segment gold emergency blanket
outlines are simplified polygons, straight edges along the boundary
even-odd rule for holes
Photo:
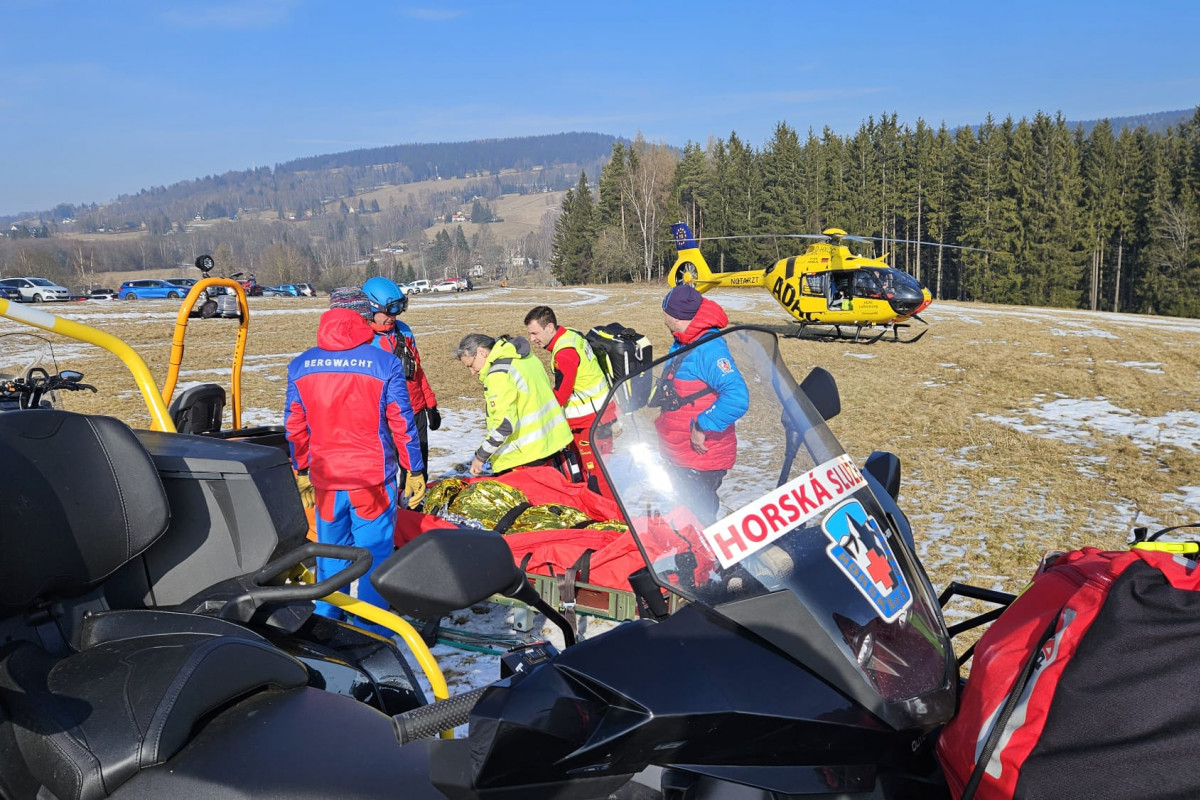
[[[576,509],[558,504],[546,504],[531,507],[520,514],[510,527],[506,533],[514,533],[541,530],[555,530],[570,529],[591,522],[591,518]]]
[[[458,492],[449,505],[450,512],[480,521],[489,529],[494,529],[507,512],[519,504],[527,502],[526,495],[520,490],[496,480],[481,480],[469,484]]]
[[[441,515],[447,510],[452,502],[467,483],[465,479],[455,478],[446,478],[429,487],[425,497],[425,513],[436,515]]]

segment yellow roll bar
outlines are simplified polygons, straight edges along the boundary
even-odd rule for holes
[[[19,306],[4,299],[0,299],[0,316],[35,327],[99,346],[116,355],[132,373],[145,402],[151,418],[151,429],[175,433],[176,428],[167,410],[167,406],[159,392],[149,369],[139,355],[131,347],[115,336],[82,323],[62,318],[39,309]]]
[[[202,291],[211,286],[224,286],[233,289],[238,300],[240,320],[232,369],[231,385],[232,399],[232,428],[240,429],[241,401],[241,372],[248,332],[249,310],[243,286],[234,279],[207,277],[193,284],[178,313],[174,331],[168,372],[161,394],[163,403],[169,406],[177,383],[184,352],[184,341],[189,317],[196,301]]]
[[[420,635],[407,620],[395,614],[341,592],[335,592],[321,599],[351,614],[394,631],[400,635],[416,658],[430,684],[435,700],[443,700],[449,697],[446,681],[431,652]],[[453,738],[453,731],[441,731],[441,738]]]

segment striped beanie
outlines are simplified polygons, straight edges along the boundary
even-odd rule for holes
[[[330,295],[329,308],[346,308],[359,314],[369,321],[373,319],[374,315],[368,296],[358,287],[341,287],[333,290]]]

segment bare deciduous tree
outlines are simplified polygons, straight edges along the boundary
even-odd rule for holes
[[[641,243],[642,265],[647,282],[653,278],[660,221],[665,213],[671,200],[672,183],[678,158],[674,150],[662,143],[656,144],[647,143],[640,132],[628,150],[629,165],[623,183],[622,191],[634,216]]]

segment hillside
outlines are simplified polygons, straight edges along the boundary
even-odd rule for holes
[[[1108,118],[1107,121],[1115,133],[1125,129],[1133,130],[1144,126],[1149,133],[1165,133],[1168,128],[1177,127],[1193,118],[1196,109],[1185,109],[1174,111],[1166,111],[1130,116]],[[1101,120],[1068,121],[1070,127],[1082,126],[1085,134],[1089,134]]]
[[[82,233],[131,229],[144,225],[153,232],[162,233],[194,219],[236,218],[243,214],[258,218],[301,218],[320,213],[331,202],[358,197],[382,187],[436,181],[475,181],[475,191],[488,199],[502,194],[548,190],[563,191],[576,183],[580,169],[593,173],[607,159],[618,137],[598,133],[565,133],[540,136],[452,143],[401,145],[310,157],[269,167],[211,175],[162,187],[149,187],[134,195],[125,195],[106,205],[77,206],[65,203],[31,217],[24,215],[0,216],[0,228],[17,222],[31,227],[48,222],[60,230]]]

